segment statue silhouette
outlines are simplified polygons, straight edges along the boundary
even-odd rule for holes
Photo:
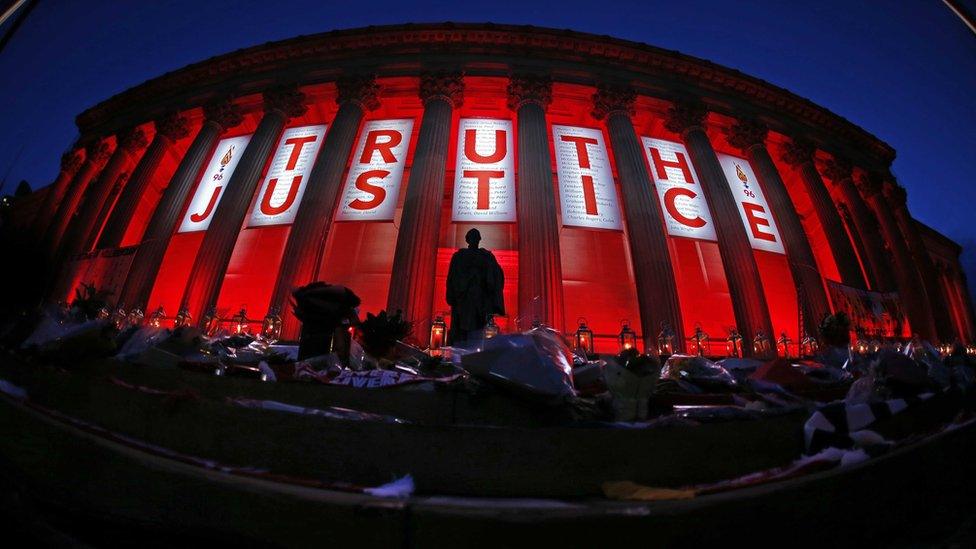
[[[481,236],[477,229],[470,229],[465,237],[468,247],[453,253],[448,273],[446,299],[451,308],[451,326],[449,334],[449,343],[455,344],[466,340],[470,333],[484,328],[489,314],[505,315],[503,295],[504,279],[503,271],[492,253],[479,247]]]

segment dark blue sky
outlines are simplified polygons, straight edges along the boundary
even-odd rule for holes
[[[114,94],[163,73],[212,56],[264,42],[340,28],[408,22],[461,21],[530,24],[616,36],[698,56],[778,84],[845,117],[892,145],[899,153],[892,170],[909,192],[910,211],[919,219],[971,249],[964,256],[971,280],[976,278],[976,228],[973,224],[976,190],[976,37],[938,0],[785,2],[781,1],[652,1],[457,2],[373,2],[172,0],[155,2],[42,0],[0,56],[0,177],[6,174],[6,193],[24,178],[35,187],[46,185],[56,176],[60,155],[77,136],[73,118],[81,111]]]

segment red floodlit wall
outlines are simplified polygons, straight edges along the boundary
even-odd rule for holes
[[[361,299],[360,316],[365,318],[366,311],[376,313],[386,308],[394,255],[405,194],[423,111],[423,106],[418,96],[419,79],[414,77],[378,79],[378,83],[382,89],[381,107],[366,114],[364,120],[409,119],[414,120],[394,222],[370,222],[356,221],[334,222],[329,232],[317,279],[350,287]]]
[[[191,199],[194,195],[202,173],[206,168],[213,151],[206,158],[195,178],[197,182],[188,193],[184,200],[183,210],[174,228],[174,232],[166,251],[150,296],[148,310],[153,310],[159,306],[163,306],[169,317],[174,317],[178,309],[197,253],[202,242],[205,231],[199,231],[183,233],[175,233],[185,215]],[[259,97],[251,97],[242,102],[243,119],[241,124],[220,136],[221,139],[254,133],[262,115]]]
[[[281,264],[281,260],[290,230],[291,224],[251,227],[247,227],[248,221],[256,205],[264,177],[276,152],[276,145],[269,154],[255,190],[251,205],[247,212],[223,281],[217,303],[218,314],[223,318],[232,317],[241,307],[246,308],[249,318],[258,322],[265,316]],[[295,127],[324,124],[331,126],[336,110],[334,85],[319,85],[302,88],[308,99],[308,110],[303,116],[290,119],[282,131]]]
[[[446,282],[451,258],[454,252],[467,246],[464,235],[472,228],[477,228],[482,236],[481,247],[491,251],[502,268],[505,279],[504,297],[506,312],[505,317],[497,317],[496,321],[502,332],[515,331],[518,316],[518,240],[516,223],[452,222],[452,211],[457,154],[459,119],[480,117],[511,120],[513,124],[513,143],[516,149],[508,152],[517,160],[517,149],[516,118],[507,105],[507,78],[480,77],[466,77],[465,82],[465,104],[454,111],[445,178],[445,191],[442,208],[438,254],[435,279],[433,308],[434,314],[443,314],[450,327],[450,308],[446,301]],[[422,334],[417,334],[421,341],[425,340]]]
[[[671,262],[674,270],[683,324],[684,334],[689,335],[694,333],[697,324],[715,341],[724,339],[735,322],[730,293],[717,242],[668,236],[668,244]],[[636,113],[633,118],[638,137],[649,137],[682,142],[681,136],[664,129],[664,116],[669,105],[661,101],[645,97],[638,97],[636,104]],[[712,352],[718,352],[725,347],[713,345]]]
[[[564,300],[565,324],[561,329],[567,333],[576,332],[578,318],[584,317],[593,333],[596,352],[619,352],[618,337],[623,319],[629,320],[632,327],[639,330],[640,322],[635,283],[625,232],[560,226],[559,231]],[[552,141],[552,125],[567,125],[601,129],[616,181],[616,166],[611,145],[602,122],[591,117],[592,97],[596,90],[591,87],[569,84],[553,83],[553,101],[547,112],[553,179],[553,191],[557,199],[557,215],[560,225],[562,220],[558,204],[559,193],[556,172],[556,156]],[[616,187],[622,217],[623,205],[618,183]]]

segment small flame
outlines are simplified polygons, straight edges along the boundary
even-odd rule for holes
[[[232,145],[227,151],[220,161],[221,168],[225,167],[229,163],[233,157],[233,152],[235,147]]]
[[[735,165],[737,176],[743,183],[747,183],[748,182],[748,178],[741,168],[738,164],[735,164]]]

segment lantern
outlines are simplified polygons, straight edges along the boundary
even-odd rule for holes
[[[785,332],[781,332],[781,337],[777,340],[777,351],[785,358],[790,358],[790,351],[789,347],[792,341]]]
[[[869,351],[869,346],[867,341],[863,339],[858,339],[852,346],[852,351],[862,356],[867,355]]]
[[[429,351],[432,356],[439,356],[441,353],[441,348],[445,344],[446,323],[442,314],[437,314],[431,326],[430,334]]]
[[[489,339],[493,338],[497,336],[499,332],[499,328],[494,319],[494,315],[489,314],[487,318],[487,322],[484,331],[484,338]]]
[[[219,331],[220,325],[220,320],[215,307],[211,307],[204,316],[202,320],[202,328],[207,337],[215,337]]]
[[[126,312],[120,305],[112,314],[109,321],[113,324],[116,329],[121,330],[125,324],[126,316]]]
[[[770,342],[768,337],[760,329],[756,334],[753,340],[753,351],[756,356],[766,356],[770,349]]]
[[[586,355],[590,355],[594,353],[593,332],[586,326],[586,319],[581,316],[578,320],[578,328],[575,334],[575,348]]]
[[[817,354],[818,350],[818,340],[808,333],[804,332],[800,345],[800,353],[804,356],[813,356]]]
[[[637,348],[637,334],[630,328],[629,321],[625,319],[621,321],[622,327],[619,337],[621,352],[631,350]]]
[[[274,344],[279,340],[282,328],[282,319],[279,314],[280,308],[276,306],[272,306],[263,320],[260,336],[267,344]]]
[[[686,339],[690,344],[689,351],[699,355],[700,356],[704,356],[706,351],[706,346],[709,346],[708,341],[709,337],[707,333],[703,332],[700,324],[696,325],[694,334]]]
[[[140,308],[136,307],[131,310],[128,314],[126,318],[125,325],[126,327],[139,326],[142,322],[144,320],[145,316],[143,312]]]
[[[192,318],[187,308],[182,306],[179,310],[174,320],[174,329],[184,328],[190,325],[192,321]]]
[[[248,321],[246,312],[246,308],[242,306],[242,307],[234,317],[232,317],[232,326],[235,335],[240,335],[248,333],[249,329]]]
[[[876,353],[880,351],[881,347],[881,343],[878,339],[874,339],[869,342],[869,349],[871,353]]]
[[[111,314],[107,307],[103,306],[97,311],[96,318],[98,320],[104,320],[109,318]]]
[[[149,319],[147,323],[149,327],[156,328],[160,328],[165,317],[165,313],[163,307],[159,306],[152,314]]]
[[[660,355],[665,356],[669,356],[673,354],[674,350],[673,342],[674,338],[674,333],[670,326],[667,322],[662,322],[661,325],[662,329],[658,336],[658,350]]]
[[[742,354],[741,342],[742,338],[741,334],[734,327],[729,330],[729,334],[726,340],[726,353],[728,357],[741,358]]]

